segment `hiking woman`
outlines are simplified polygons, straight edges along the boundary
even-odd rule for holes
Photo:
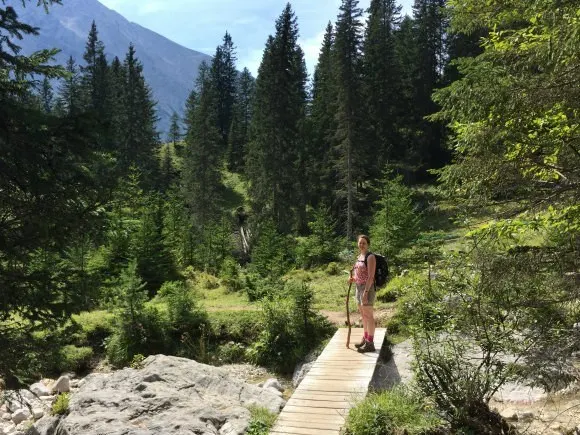
[[[374,282],[376,263],[375,255],[369,252],[370,241],[369,237],[365,235],[359,235],[358,240],[359,255],[353,268],[354,274],[348,281],[356,283],[356,299],[362,318],[364,333],[362,341],[354,346],[362,353],[375,351],[374,340],[375,322],[374,318],[373,305],[376,298],[376,288]]]

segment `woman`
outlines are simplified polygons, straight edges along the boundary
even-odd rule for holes
[[[375,323],[374,319],[373,306],[376,296],[376,288],[374,284],[374,280],[376,264],[376,259],[374,255],[369,252],[370,240],[368,236],[361,234],[358,238],[359,255],[353,269],[355,274],[349,278],[349,282],[356,282],[356,298],[360,313],[361,313],[364,332],[363,338],[360,343],[355,344],[359,352],[375,352],[374,339]]]

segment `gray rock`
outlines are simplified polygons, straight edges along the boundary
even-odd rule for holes
[[[263,389],[231,377],[221,368],[208,366],[188,359],[156,355],[144,360],[142,369],[137,370],[128,368],[111,373],[95,373],[86,377],[82,387],[71,396],[68,415],[61,419],[54,433],[61,435],[95,435],[99,434],[118,435],[175,435],[188,433],[226,435],[242,435],[246,430],[251,417],[247,407],[253,405],[264,407],[273,412],[279,412],[285,401],[270,389]],[[49,435],[48,431],[38,434]]]
[[[30,412],[27,408],[23,408],[16,411],[12,414],[12,420],[15,425],[17,425],[22,422],[30,418],[31,414]]]
[[[263,386],[263,388],[273,388],[281,392],[284,392],[284,389],[277,379],[273,378],[269,378],[271,379],[266,380]]]
[[[27,435],[56,435],[56,431],[61,418],[60,416],[46,416],[40,420],[33,426],[27,431]]]
[[[7,413],[3,413],[1,418],[6,421],[11,421],[12,417],[12,415],[10,413],[6,412]]]
[[[54,384],[51,389],[52,393],[58,393],[69,392],[70,390],[70,378],[67,376],[61,376]]]
[[[522,411],[524,412],[519,412],[517,413],[518,419],[518,421],[528,422],[533,420],[534,418],[534,413],[530,411]]]
[[[47,396],[51,395],[51,393],[50,388],[41,382],[38,382],[30,386],[30,391],[34,394],[39,397]]]
[[[299,363],[296,367],[293,374],[292,380],[292,384],[294,388],[296,388],[300,385],[301,381],[305,378],[307,374],[314,364],[313,362],[307,362],[309,363],[304,362],[306,363]]]
[[[38,420],[44,416],[44,410],[40,408],[34,408],[32,411],[32,415],[34,419],[34,420]]]
[[[510,421],[517,421],[518,419],[518,415],[516,411],[512,408],[507,408],[500,412],[500,414],[505,420]]]

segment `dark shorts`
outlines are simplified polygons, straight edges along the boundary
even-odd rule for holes
[[[355,293],[356,300],[358,305],[363,305],[362,300],[365,284],[356,284],[356,295]],[[376,298],[376,291],[374,287],[374,286],[369,289],[368,296],[367,304],[363,304],[366,306],[373,306]]]

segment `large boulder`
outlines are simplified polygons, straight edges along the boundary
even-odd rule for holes
[[[231,378],[225,370],[182,358],[157,355],[146,358],[141,369],[126,368],[112,373],[88,375],[79,390],[72,395],[68,415],[61,419],[55,432],[61,435],[95,435],[105,433],[111,435],[198,434],[243,435],[250,421],[250,413],[247,408],[252,405],[268,408],[271,412],[279,412],[285,401],[272,391]]]

